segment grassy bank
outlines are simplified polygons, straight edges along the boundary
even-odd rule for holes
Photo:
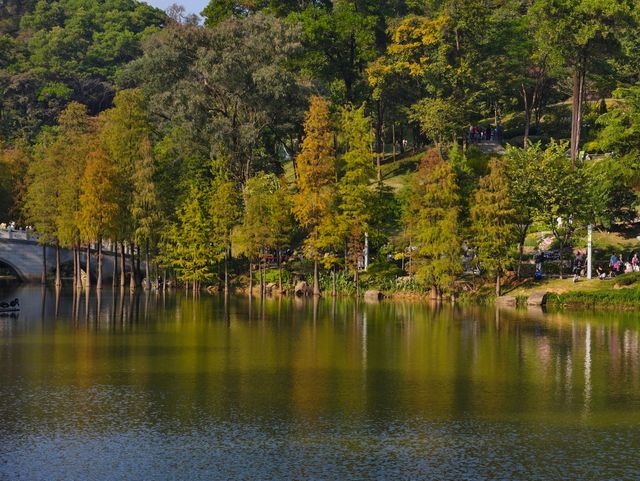
[[[560,307],[572,307],[591,308],[596,307],[606,309],[633,309],[640,308],[640,273],[635,273],[621,275],[612,279],[602,280],[598,279],[586,280],[582,279],[574,283],[572,279],[556,279],[539,282],[530,281],[517,288],[511,290],[505,294],[525,300],[531,293],[543,291],[548,293],[546,305]]]

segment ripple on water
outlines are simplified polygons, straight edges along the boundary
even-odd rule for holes
[[[187,431],[176,426],[141,424],[94,432],[88,429],[25,431],[4,436],[0,456],[0,478],[15,480],[81,479],[85,480],[172,479],[206,480],[211,479],[561,479],[638,478],[640,471],[632,453],[638,449],[638,433],[632,429],[612,432],[593,429],[579,428],[553,430],[523,425],[471,421],[429,422],[418,419],[385,423],[360,419],[343,419],[304,421],[269,420],[270,426],[249,423],[241,419],[233,422],[203,417],[200,423]]]

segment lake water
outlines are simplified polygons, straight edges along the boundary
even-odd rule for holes
[[[370,304],[349,300],[253,299],[202,295],[198,300],[180,293],[114,296],[110,291],[74,300],[71,294],[25,287],[1,293],[6,298],[19,296],[24,308],[18,317],[0,317],[0,479],[9,480],[418,479],[640,479],[640,319],[632,313],[558,313],[389,302]]]

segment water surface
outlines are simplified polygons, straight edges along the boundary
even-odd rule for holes
[[[640,407],[639,320],[630,313],[554,313],[387,302],[368,304],[348,300],[252,299],[203,295],[197,300],[180,292],[165,295],[104,292],[74,299],[71,293],[24,287],[2,295],[8,297],[20,296],[24,308],[18,317],[0,317],[0,480],[338,479],[640,479]]]

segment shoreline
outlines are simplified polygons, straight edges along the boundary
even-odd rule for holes
[[[575,283],[570,279],[553,279],[538,283],[528,281],[518,286],[504,286],[503,295],[498,298],[488,289],[481,289],[475,292],[468,291],[453,297],[447,295],[438,300],[431,298],[428,289],[423,292],[398,290],[388,291],[381,289],[361,289],[358,295],[353,292],[338,292],[335,298],[340,299],[356,299],[369,303],[384,301],[397,302],[411,302],[431,304],[490,305],[514,307],[535,306],[544,306],[556,309],[587,309],[601,311],[640,311],[640,276],[622,275],[612,279],[601,280],[597,279],[583,280]],[[297,296],[290,289],[281,294],[276,292],[265,294],[267,298],[284,297],[293,297],[313,299],[313,295]],[[8,279],[3,279],[3,287],[44,287],[36,283],[12,282]],[[232,288],[229,293],[233,295],[248,296],[248,289]],[[201,294],[219,295],[224,293],[215,289],[202,288]],[[166,292],[184,292],[184,288],[170,287]],[[329,292],[321,295],[325,300],[335,297]],[[60,288],[65,291],[73,289],[73,285],[65,285]],[[367,296],[367,291],[376,293],[375,298]],[[145,293],[144,288],[137,288],[135,292]],[[104,286],[103,291],[112,289],[110,285]],[[259,298],[260,294],[254,291],[253,298]],[[45,287],[55,289],[52,284],[47,283]],[[128,286],[123,290],[130,292]],[[95,285],[90,290],[95,291]],[[162,288],[156,292],[162,293]],[[152,288],[150,292],[156,293]],[[536,299],[532,301],[534,294]]]

